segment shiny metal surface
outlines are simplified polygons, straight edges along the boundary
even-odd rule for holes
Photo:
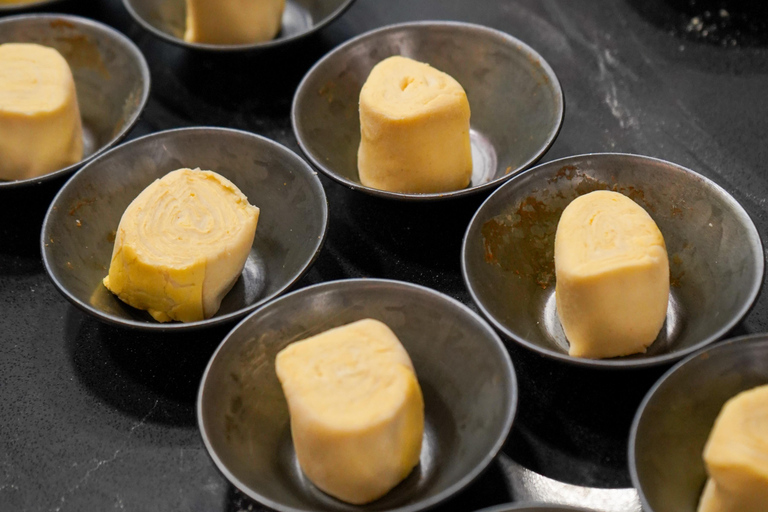
[[[84,158],[78,163],[39,177],[15,181],[0,181],[0,189],[33,185],[74,172],[97,155],[109,149],[123,139],[138,120],[149,96],[150,86],[150,76],[147,64],[139,49],[126,37],[119,32],[101,23],[80,17],[50,14],[38,14],[0,18],[0,44],[8,42],[21,42],[36,43],[57,49],[68,62],[74,78],[84,131]]]
[[[587,509],[541,503],[531,503],[533,504],[519,505],[510,504],[506,505],[501,505],[494,507],[483,509],[478,512],[587,512]]]
[[[517,404],[517,383],[510,358],[493,329],[463,304],[428,288],[402,282],[370,279],[325,282],[290,294],[263,307],[238,325],[220,345],[204,373],[198,397],[198,422],[206,448],[221,472],[242,492],[270,508],[284,512],[328,510],[336,511],[377,510],[417,511],[435,505],[463,488],[481,473],[499,451],[511,427]],[[287,406],[275,373],[274,358],[287,344],[362,318],[377,318],[393,329],[413,360],[425,401],[425,433],[420,465],[399,485],[382,498],[365,506],[353,506],[334,499],[317,490],[302,474],[292,448]]]
[[[643,156],[607,153],[576,156],[546,163],[515,177],[489,197],[473,218],[465,235],[462,256],[462,272],[469,291],[483,314],[509,338],[543,355],[573,364],[598,368],[635,368],[671,363],[722,337],[746,314],[757,297],[763,282],[764,258],[762,242],[750,216],[725,190],[703,176],[675,164]],[[628,195],[647,210],[663,234],[670,260],[671,294],[666,324],[646,353],[614,359],[594,360],[569,357],[568,345],[558,319],[554,302],[554,236],[561,212],[576,196],[598,189],[612,189]]]
[[[282,27],[276,38],[270,41],[250,44],[224,45],[186,42],[183,38],[186,25],[186,9],[185,0],[122,0],[125,7],[137,22],[154,35],[174,44],[190,49],[218,52],[225,52],[249,50],[263,50],[280,46],[307,36],[319,30],[339,17],[353,4],[355,0],[286,0],[282,21]]]
[[[44,220],[41,238],[43,261],[47,272],[60,292],[76,306],[102,320],[127,327],[151,330],[188,330],[233,321],[282,293],[302,276],[313,262],[322,247],[327,227],[327,204],[324,190],[316,174],[303,160],[282,145],[251,133],[219,128],[192,128],[159,132],[127,143],[94,160],[67,182],[53,201]],[[217,314],[206,320],[187,323],[158,323],[145,312],[130,307],[108,291],[101,282],[110,264],[115,232],[125,209],[146,186],[169,172],[185,167],[216,171],[233,182],[261,212],[253,246],[240,279],[224,299]]]
[[[21,1],[9,3],[0,3],[0,14],[15,12],[22,12],[26,10],[38,9],[56,4],[63,0],[34,0],[32,1]]]
[[[702,458],[703,448],[716,418],[725,402],[740,392],[768,383],[768,334],[757,334],[733,339],[695,354],[668,371],[649,392],[639,409],[632,427],[629,443],[630,471],[633,483],[638,489],[645,512],[695,512],[707,476]]]
[[[525,503],[518,506],[523,510],[527,510],[526,503],[540,503],[559,511],[562,506],[566,510],[586,510],[598,512],[642,512],[637,492],[634,488],[614,489],[594,488],[572,485],[551,479],[529,470],[514,461],[502,453],[498,459],[502,467],[511,492],[516,502]],[[499,512],[503,510],[518,510],[513,507],[501,506]],[[568,506],[583,508],[572,509]]]
[[[291,116],[295,135],[304,153],[314,166],[329,177],[348,187],[377,196],[402,200],[436,200],[452,198],[489,190],[538,161],[553,143],[559,131],[564,114],[564,97],[557,78],[548,63],[529,46],[506,33],[483,26],[453,22],[417,22],[389,26],[363,34],[334,49],[310,69],[296,91]],[[407,194],[374,189],[360,184],[357,168],[357,152],[360,141],[358,107],[360,91],[372,68],[380,61],[392,55],[401,55],[425,62],[455,78],[466,90],[471,110],[471,138],[474,169],[470,186],[458,191],[433,194]]]

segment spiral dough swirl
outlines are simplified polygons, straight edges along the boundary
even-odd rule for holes
[[[126,209],[119,226],[109,272],[104,284],[125,302],[140,309],[146,309],[159,321],[192,321],[210,317],[218,310],[221,301],[241,273],[252,244],[260,210],[249,204],[245,195],[229,180],[211,171],[179,169],[152,183]]]

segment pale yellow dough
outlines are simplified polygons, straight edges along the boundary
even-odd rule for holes
[[[237,280],[244,266],[253,242],[260,211],[249,203],[245,195],[231,182],[215,172],[184,168],[170,173],[148,186],[126,209],[119,224],[108,276],[104,280],[104,285],[126,303],[139,309],[147,310],[158,322],[174,321],[191,322],[211,317],[217,312],[224,297]]]
[[[8,43],[0,45],[0,180],[17,180],[37,177],[79,162],[83,156],[83,139],[81,121],[73,77],[67,62],[55,49],[35,44],[21,43]]]
[[[710,478],[707,483],[699,505],[698,512],[766,512],[768,508],[768,384],[738,394],[726,403],[717,418],[704,450],[703,456]]]
[[[470,139],[470,108],[465,91],[457,81],[447,74],[420,62],[399,55],[383,60],[374,67],[361,90],[359,104],[361,131],[361,141],[358,152],[358,167],[360,180],[363,185],[382,190],[409,193],[432,193],[452,191],[464,188],[470,183],[473,168]]]
[[[364,504],[380,498],[405,478],[419,462],[424,426],[424,405],[422,395],[411,360],[394,333],[381,321],[366,319],[327,331],[302,341],[291,344],[279,353],[276,360],[276,370],[289,406],[293,443],[302,470],[317,487],[334,497],[353,504]]]
[[[622,194],[608,191],[596,191],[579,197],[570,203],[564,211],[558,224],[555,243],[556,297],[557,312],[569,343],[571,356],[587,358],[608,358],[643,352],[656,338],[665,321],[669,297],[669,263],[663,236],[653,220],[643,208]]]
[[[187,11],[185,41],[212,44],[248,44],[272,40],[280,32],[283,11],[285,6],[285,0],[186,0]]]

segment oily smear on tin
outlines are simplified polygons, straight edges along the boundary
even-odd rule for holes
[[[573,182],[567,190],[544,189],[532,191],[531,195],[514,205],[505,212],[487,221],[481,228],[486,263],[498,266],[506,272],[510,272],[524,279],[533,279],[540,288],[545,289],[555,283],[554,252],[554,243],[557,226],[562,212],[568,204],[578,196],[598,190],[610,190],[624,194],[652,213],[655,207],[647,202],[643,191],[633,186],[625,186],[596,179],[580,171],[577,167],[569,165],[561,168],[547,183],[553,184],[563,179]],[[671,279],[674,286],[679,286],[679,280],[682,276],[682,272]]]

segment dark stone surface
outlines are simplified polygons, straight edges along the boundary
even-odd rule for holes
[[[763,238],[768,232],[768,178],[766,174],[768,119],[768,47],[766,9],[738,0],[618,0],[610,2],[574,2],[566,0],[359,0],[344,16],[320,34],[280,52],[267,55],[198,55],[159,41],[134,24],[118,0],[72,0],[55,8],[101,20],[128,34],[146,54],[152,73],[153,93],[143,118],[130,137],[179,126],[208,125],[240,128],[270,137],[298,152],[288,116],[295,86],[314,61],[334,46],[361,32],[395,22],[420,19],[452,19],[484,24],[509,32],[539,51],[557,72],[566,95],[566,116],[561,134],[543,161],[579,153],[613,151],[638,153],[670,160],[700,172],[729,190],[753,217]],[[258,510],[219,474],[205,452],[196,427],[194,402],[204,365],[228,329],[181,335],[142,334],[101,324],[72,307],[56,291],[43,271],[38,248],[39,228],[47,206],[62,181],[27,190],[2,192],[0,205],[0,511],[42,511],[117,510],[166,511]],[[520,410],[504,452],[526,467],[564,482],[599,487],[629,486],[625,445],[631,420],[641,398],[663,369],[622,373],[588,371],[551,362],[515,346],[509,346],[521,386]],[[330,232],[322,255],[297,287],[332,279],[366,276],[407,280],[435,288],[470,303],[459,273],[459,248],[464,229],[483,198],[433,205],[403,205],[365,197],[323,178],[330,205]],[[481,479],[439,510],[472,510],[510,499],[499,464],[493,464]],[[764,295],[732,335],[767,330],[768,302]]]

